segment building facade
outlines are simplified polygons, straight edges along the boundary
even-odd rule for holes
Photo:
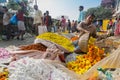
[[[116,13],[120,13],[120,0],[116,0],[116,10],[115,8]]]

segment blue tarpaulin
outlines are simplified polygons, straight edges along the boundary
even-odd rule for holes
[[[5,3],[7,1],[5,0],[0,0],[0,3]]]

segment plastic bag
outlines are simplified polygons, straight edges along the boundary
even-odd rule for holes
[[[38,33],[41,34],[47,32],[47,27],[45,26],[38,26]]]
[[[17,18],[16,14],[15,14],[11,17],[10,22],[12,24],[17,24],[18,21]]]
[[[89,33],[84,33],[79,39],[79,40],[78,44],[81,50],[81,51],[86,52],[88,51],[88,43],[89,37]]]
[[[73,54],[68,55],[65,60],[66,63],[73,61],[77,60],[76,59],[76,55],[77,56],[79,55],[75,53],[71,53]]]
[[[120,58],[120,45],[119,48],[116,50],[109,56],[105,58],[96,64],[86,72],[83,76],[83,80],[89,79],[87,78],[93,74],[91,73],[97,72],[97,68],[101,67],[104,68],[120,68],[120,60],[119,62]]]

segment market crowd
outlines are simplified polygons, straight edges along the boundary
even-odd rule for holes
[[[32,27],[31,31],[32,29],[32,31],[36,36],[42,33],[47,32],[66,32],[68,30],[69,33],[74,32],[76,32],[77,28],[76,29],[77,25],[77,19],[76,21],[74,20],[70,21],[68,18],[68,20],[64,17],[66,16],[61,16],[61,19],[59,20],[51,19],[53,18],[49,15],[49,11],[47,11],[43,14],[42,15],[42,11],[38,9],[38,6],[36,5],[34,5],[34,15],[33,20],[31,25]],[[4,14],[3,17],[3,21],[4,31],[2,32],[5,32],[1,34],[6,36],[6,40],[9,40],[14,38],[15,36],[17,40],[24,40],[24,37],[23,37],[26,31],[25,18],[24,13],[25,13],[23,9],[22,8],[17,11],[14,15],[11,15],[8,10],[7,7],[4,6],[3,9]],[[12,27],[10,26],[13,25],[17,25],[17,33],[16,35]]]
[[[92,14],[87,15],[87,18],[85,15],[84,7],[82,6],[79,7],[80,14],[79,15],[78,20],[74,20],[66,19],[65,16],[61,16],[61,19],[59,20],[52,19],[51,14],[50,16],[49,11],[47,11],[43,14],[41,10],[39,10],[37,5],[34,5],[34,11],[35,9],[34,13],[33,22],[31,25],[32,25],[32,31],[36,36],[45,32],[66,32],[70,33],[79,32],[83,30],[85,31],[83,32],[91,32],[92,29],[93,31],[93,27],[87,27],[92,25],[94,24],[95,26],[96,31],[100,32],[101,30],[102,32],[102,23],[98,22],[100,21],[98,20],[95,21],[94,20],[93,17],[91,21],[91,17],[88,21],[88,17]],[[7,7],[3,7],[3,13],[4,11],[3,19],[3,23],[5,30],[6,40],[14,39],[15,36],[17,40],[24,40],[24,35],[26,31],[25,21],[24,16],[24,10],[22,8],[17,11],[16,15],[12,15],[12,17],[8,11]],[[111,18],[110,21],[108,23],[107,30],[111,33],[115,35],[119,35],[120,33],[119,29],[120,23],[119,24],[120,20],[119,18],[117,18],[113,21]],[[11,27],[11,25],[12,23],[17,24],[17,28],[18,28],[17,34],[14,34],[14,31]],[[85,22],[85,24],[82,24],[82,22]],[[93,24],[93,21],[95,22]],[[96,33],[95,30],[94,33]],[[92,15],[94,15],[93,13]],[[90,24],[89,22],[90,20]],[[88,29],[89,28],[91,29]]]
[[[37,5],[34,6],[35,11],[34,22],[33,20],[33,25],[35,29],[35,33],[36,35],[46,32],[64,32],[68,31],[69,33],[74,32],[78,31],[77,30],[77,25],[78,23],[76,19],[76,21],[74,20],[70,21],[70,19],[67,20],[65,17],[66,16],[61,16],[61,19],[59,20],[51,19],[53,18],[49,15],[49,11],[46,11],[42,16],[42,12],[39,10]]]
[[[99,32],[104,33],[103,27],[101,21],[99,20],[95,20],[96,15],[95,17],[94,13],[93,13],[86,15],[85,11],[83,6],[79,6],[79,11],[80,11],[79,15],[78,20],[73,20],[67,19],[64,15],[58,20],[52,18],[49,11],[44,12],[44,13],[40,10],[38,9],[38,5],[34,5],[34,16],[32,19],[31,26],[32,26],[31,30],[34,35],[37,36],[33,44],[24,45],[18,46],[20,47],[15,47],[15,49],[9,50],[9,46],[8,48],[0,48],[0,58],[4,59],[11,58],[11,60],[8,67],[7,63],[4,64],[9,68],[7,73],[7,77],[10,71],[13,73],[9,76],[10,80],[16,80],[21,79],[21,76],[26,80],[36,78],[33,80],[38,80],[42,79],[43,80],[46,78],[46,80],[52,80],[52,75],[56,68],[59,68],[57,65],[61,65],[60,69],[60,70],[65,69],[66,66],[68,69],[63,71],[62,72],[67,72],[68,75],[70,73],[66,70],[71,70],[75,72],[80,75],[82,75],[88,71],[88,73],[94,74],[93,71],[96,70],[100,71],[100,70],[104,72],[102,68],[103,64],[107,64],[109,67],[108,63],[111,63],[111,60],[113,60],[112,65],[110,64],[110,66],[120,66],[115,64],[117,63],[115,62],[120,62],[112,58],[118,57],[117,58],[120,56],[115,56],[113,57],[113,55],[109,57],[105,51],[106,45],[105,41],[102,40],[101,44],[105,45],[105,48],[99,48],[99,46],[95,45],[98,42],[96,41],[102,39],[104,35],[98,35]],[[24,8],[19,9],[15,14],[11,15],[8,10],[7,7],[3,7],[3,13],[4,11],[3,20],[3,24],[5,31],[4,35],[6,36],[6,40],[15,39],[20,40],[24,40],[25,38],[25,33],[27,32],[27,28],[25,22],[25,15],[24,17],[25,12]],[[115,20],[111,19],[108,21],[106,34],[108,32],[107,37],[113,35],[118,36],[120,33],[120,18],[116,18]],[[58,79],[59,77],[58,75],[60,73],[60,80],[65,79],[65,78],[61,76],[61,71],[59,73],[57,69],[56,72],[54,76],[56,77],[54,80]],[[64,37],[66,36],[61,36],[62,34],[58,35],[53,33],[67,33],[67,35],[72,35],[73,32],[73,36],[69,38]],[[81,80],[93,80],[90,75],[86,74],[88,75],[84,77],[87,78]],[[11,25],[17,25],[17,33],[15,33]],[[65,63],[63,68],[62,65],[61,67],[62,64],[58,61]],[[97,63],[97,68],[95,64],[100,61],[103,61],[99,63],[99,66]],[[30,75],[26,77],[29,73],[33,73],[31,74]],[[102,59],[106,57],[108,57],[106,59],[102,60]],[[87,79],[88,77],[89,75],[91,79]],[[48,61],[46,62],[47,59],[53,61]],[[104,74],[108,74],[106,71]],[[22,76],[20,73],[24,73]],[[53,60],[57,61],[58,62],[54,62]],[[52,65],[53,67],[54,70],[52,70]],[[66,80],[68,79],[69,80],[71,78],[67,78]],[[75,79],[76,78],[72,79],[70,80],[75,80]],[[116,52],[119,50],[119,47]],[[45,74],[45,78],[43,77]],[[76,80],[80,80],[80,79],[76,79]],[[33,66],[33,68],[30,67]],[[56,76],[55,76],[57,74],[57,78]],[[41,59],[43,60],[38,60]],[[72,73],[71,74],[74,76]],[[75,76],[76,77],[79,75]],[[96,80],[98,79],[93,79]]]

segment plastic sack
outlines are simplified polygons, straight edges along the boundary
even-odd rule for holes
[[[26,58],[19,60],[15,62],[14,61],[14,66],[11,66],[10,64],[9,68],[10,76],[9,75],[9,80],[22,80],[20,79],[25,80],[79,80],[79,76],[73,72],[69,70],[59,62],[58,61],[54,61],[42,59],[35,59],[29,58]]]
[[[98,68],[98,74],[97,72],[98,75],[96,77],[97,79],[95,80],[120,80],[120,68],[109,68],[101,69],[103,68]],[[94,74],[93,76],[94,78],[95,76]]]
[[[4,48],[0,48],[0,59],[6,59],[10,57],[10,53]]]
[[[39,35],[43,33],[47,32],[47,27],[45,26],[38,26],[38,31]]]
[[[81,50],[81,51],[86,52],[88,51],[88,43],[89,37],[89,33],[84,33],[79,39],[79,40],[78,44]]]
[[[7,63],[9,63],[11,60],[11,56],[9,55],[11,55],[9,51],[4,48],[0,48],[0,64]]]
[[[74,53],[72,53],[66,57],[65,62],[67,63],[73,61],[77,60],[76,59],[76,56],[78,56],[78,54]]]
[[[10,22],[11,24],[15,24],[16,25],[18,21],[17,18],[16,14],[15,14],[11,17]]]
[[[87,78],[90,76],[95,72],[97,72],[97,68],[101,67],[104,68],[120,68],[120,60],[119,62],[120,58],[120,45],[119,48],[112,53],[112,54],[107,57],[103,59],[92,67],[83,75],[83,80],[89,79]]]

